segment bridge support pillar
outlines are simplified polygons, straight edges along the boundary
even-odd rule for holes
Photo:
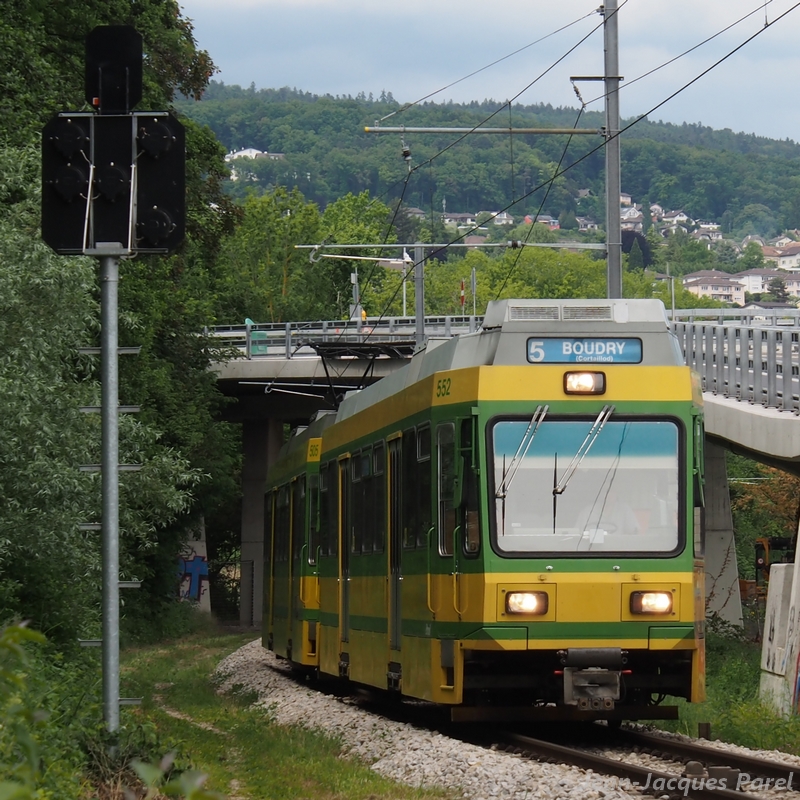
[[[242,493],[240,614],[240,623],[244,626],[260,626],[262,617],[264,540],[264,495],[268,468],[277,458],[283,439],[282,421],[274,419],[260,420],[247,420],[242,423],[243,443]]]
[[[738,626],[743,624],[741,600],[738,579],[738,569],[733,530],[732,517],[726,467],[726,450],[706,440],[705,445],[705,474],[706,478],[705,497],[705,526],[706,530],[705,559],[706,568],[705,581],[707,615],[717,614],[721,619]]]

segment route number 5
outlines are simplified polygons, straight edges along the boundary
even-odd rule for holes
[[[543,341],[529,341],[529,350],[528,355],[529,361],[535,363],[543,361],[545,356],[545,352],[543,346]]]

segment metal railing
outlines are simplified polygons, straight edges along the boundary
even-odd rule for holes
[[[800,414],[800,309],[721,309],[680,309],[669,315],[685,359],[701,376],[703,391],[774,409]],[[415,332],[415,317],[393,317],[385,319],[252,324],[233,326],[219,326],[208,333],[215,341],[238,349],[248,359],[266,357],[290,359],[317,356],[312,344],[323,342],[358,343],[413,343]],[[425,318],[425,337],[448,337],[477,331],[482,322],[482,316],[433,316]]]
[[[703,391],[774,409],[800,414],[800,319],[797,314],[785,315],[782,311],[780,317],[758,320],[750,314],[722,315],[722,320],[673,321],[673,327],[687,363],[701,375]]]
[[[274,323],[263,323],[232,326],[218,326],[206,333],[218,344],[238,348],[246,358],[267,357],[290,359],[300,357],[317,356],[312,345],[319,343],[340,343],[345,344],[414,342],[417,322],[414,317],[392,317],[380,319]],[[482,321],[482,316],[431,316],[425,318],[425,338],[448,337],[477,331]]]

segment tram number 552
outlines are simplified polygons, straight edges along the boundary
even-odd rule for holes
[[[451,387],[451,378],[445,378],[437,381],[436,388],[436,397],[445,397],[450,395]]]

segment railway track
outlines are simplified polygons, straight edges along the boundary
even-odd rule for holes
[[[745,796],[757,796],[760,790],[800,790],[800,774],[785,764],[723,750],[711,746],[679,741],[631,731],[619,731],[599,742],[578,746],[571,746],[504,731],[499,737],[507,749],[545,761],[555,761],[619,779],[621,788],[641,791],[659,796],[686,797],[696,800],[741,800]],[[668,772],[587,751],[585,747],[597,747],[599,743],[603,747],[620,747],[684,762],[681,773]]]

